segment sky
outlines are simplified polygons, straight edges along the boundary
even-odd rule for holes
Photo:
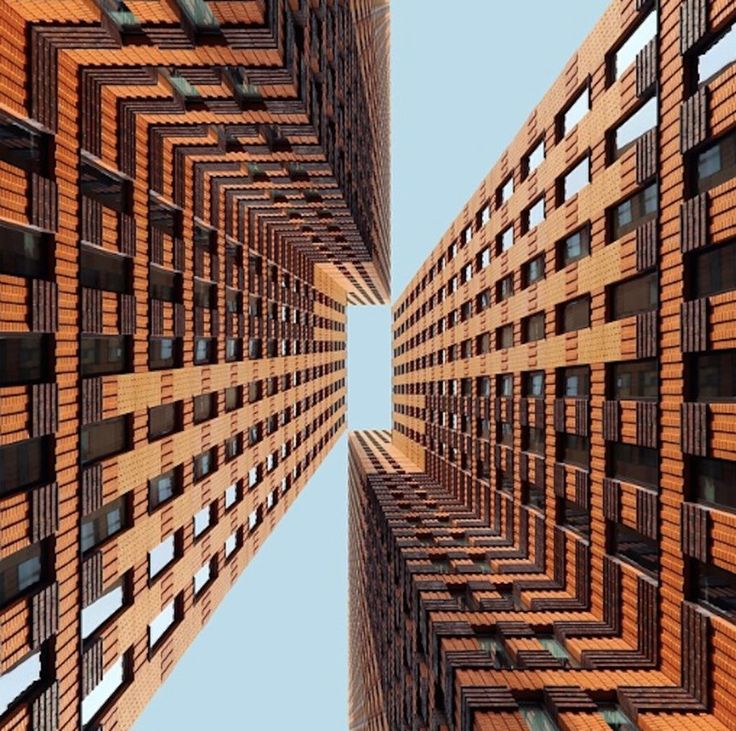
[[[608,5],[608,0],[454,0],[392,0],[392,219],[393,295],[399,295]],[[347,724],[347,437],[342,438],[273,532],[139,719],[134,731],[201,731],[345,731]],[[390,428],[390,307],[348,307],[348,420],[350,429]]]

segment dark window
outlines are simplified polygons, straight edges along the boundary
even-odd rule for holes
[[[208,420],[216,416],[217,401],[215,392],[194,397],[193,400],[193,420],[195,424]]]
[[[216,289],[215,285],[195,278],[194,285],[194,304],[199,307],[211,309],[216,307]]]
[[[126,450],[130,448],[130,421],[128,416],[123,416],[102,421],[82,427],[80,435],[80,458],[83,465],[103,459]]]
[[[235,410],[241,407],[243,403],[243,390],[241,386],[233,386],[225,389],[225,411],[227,412]]]
[[[235,314],[242,312],[242,294],[234,290],[228,289],[226,291],[226,308],[228,312]]]
[[[216,470],[216,450],[213,448],[204,452],[193,459],[193,477],[195,482],[203,479]]]
[[[497,282],[497,301],[501,302],[511,297],[514,293],[514,279],[513,275],[508,275]]]
[[[513,374],[504,374],[497,376],[497,397],[508,397],[513,396]]]
[[[696,172],[697,190],[700,194],[717,186],[736,176],[736,132],[732,132],[714,143],[698,155]]]
[[[210,364],[216,362],[216,342],[215,338],[196,337],[194,343],[194,365]]]
[[[0,160],[29,172],[46,175],[47,171],[50,148],[48,136],[32,128],[10,118],[4,114],[0,113]]]
[[[506,422],[500,422],[498,426],[497,437],[497,442],[504,445],[509,446],[513,446],[513,424]]]
[[[49,456],[54,450],[45,438],[37,438],[12,443],[5,446],[0,446],[0,494],[41,483],[48,482],[50,477]]]
[[[530,316],[522,320],[522,342],[524,343],[537,341],[545,338],[545,315],[543,311]]]
[[[0,223],[0,273],[24,277],[42,278],[48,275],[48,240],[45,236],[38,233],[16,228],[4,223]]]
[[[658,362],[655,358],[646,360],[630,361],[608,364],[609,382],[609,395],[612,400],[653,400],[658,398],[658,388],[659,384],[658,371]]]
[[[47,378],[47,367],[53,360],[50,355],[49,340],[48,336],[37,334],[7,335],[0,335],[0,386],[21,385],[40,382]]]
[[[611,222],[612,240],[616,240],[633,231],[640,226],[656,218],[658,207],[658,187],[656,183],[638,192],[611,210]]]
[[[182,287],[181,274],[170,270],[163,269],[152,264],[149,269],[150,282],[149,287],[150,298],[163,301],[172,302],[181,302],[182,298]]]
[[[522,396],[529,398],[540,398],[544,396],[544,392],[545,376],[544,371],[535,371],[524,373],[522,379]]]
[[[4,605],[23,594],[28,590],[40,584],[44,578],[43,573],[43,561],[41,545],[37,543],[0,560],[0,606]]]
[[[590,226],[588,225],[558,242],[558,257],[559,267],[562,268],[589,255],[590,253]]]
[[[545,261],[544,254],[541,254],[523,265],[522,270],[522,285],[525,288],[541,280],[545,277]]]
[[[581,366],[558,369],[558,387],[557,391],[558,397],[569,397],[573,398],[588,397],[590,394],[590,375],[588,366]]]
[[[659,485],[659,451],[654,449],[617,442],[609,444],[608,458],[609,466],[609,476],[622,481],[634,483],[657,489]]]
[[[694,355],[689,360],[689,367],[686,373],[692,395],[692,400],[699,401],[730,401],[736,399],[736,350],[724,350]]]
[[[81,376],[98,376],[110,374],[117,374],[125,372],[129,369],[129,339],[125,336],[104,336],[82,335],[81,340]]]
[[[180,428],[181,420],[181,402],[176,402],[150,408],[148,412],[149,421],[148,430],[148,434],[149,440],[157,439],[175,432]]]
[[[715,566],[697,561],[692,561],[694,597],[697,602],[724,615],[732,621],[736,621],[736,576],[731,572]]]
[[[609,311],[612,320],[616,320],[636,314],[650,311],[657,308],[659,295],[658,284],[658,277],[656,271],[642,276],[636,277],[611,287],[609,291]]]
[[[102,543],[123,530],[126,526],[127,512],[124,498],[120,498],[82,518],[80,534],[82,552],[86,552]]]
[[[124,179],[83,160],[80,165],[80,186],[82,195],[90,198],[98,202],[102,205],[120,212],[125,212],[128,208],[128,183]]]
[[[513,324],[508,324],[497,329],[497,349],[503,349],[513,347],[514,343],[514,339]]]
[[[481,376],[476,378],[476,389],[478,397],[490,397],[490,378],[486,376]]]
[[[558,334],[573,332],[590,326],[590,296],[584,296],[566,303],[559,308],[558,315]]]
[[[585,539],[589,539],[590,535],[590,514],[576,503],[565,498],[558,498],[558,512],[557,523],[577,533]]]
[[[243,450],[243,442],[241,434],[237,434],[225,440],[225,459],[229,460],[234,458],[241,454]]]
[[[154,370],[172,368],[178,367],[181,363],[181,342],[179,338],[172,338],[152,337],[149,341],[149,369]]]
[[[729,291],[736,290],[736,240],[725,244],[720,244],[692,254],[687,260],[693,298],[698,298]]]
[[[536,485],[531,483],[526,484],[525,497],[525,502],[530,506],[544,511],[545,503],[545,491]]]
[[[121,293],[129,292],[130,288],[130,268],[131,262],[130,258],[109,252],[94,246],[83,244],[81,248],[80,265],[80,282],[83,287]]]
[[[697,502],[709,504],[727,508],[731,510],[736,510],[736,462],[720,459],[692,458],[688,465],[688,480],[691,484],[691,489],[696,488]]]
[[[522,433],[522,447],[523,451],[531,452],[540,455],[544,455],[545,449],[545,438],[544,429],[532,427],[524,427]]]
[[[263,396],[263,384],[262,380],[258,380],[250,383],[248,389],[248,397],[249,403],[253,403],[257,402],[261,400]]]
[[[634,564],[648,573],[657,575],[659,568],[659,559],[657,542],[633,529],[619,523],[614,523],[611,535],[611,553],[616,556],[626,561]]]
[[[150,195],[149,200],[149,220],[150,226],[172,237],[179,235],[181,212],[177,209]]]
[[[586,468],[589,466],[590,458],[590,446],[588,438],[569,433],[557,434],[558,444],[558,457],[557,461]]]
[[[181,492],[182,484],[182,472],[180,467],[177,467],[148,481],[149,507],[149,511],[153,510],[173,497]]]

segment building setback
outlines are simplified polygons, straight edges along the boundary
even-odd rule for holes
[[[736,722],[732,665],[736,656],[736,456],[735,423],[736,324],[736,2],[721,0],[618,0],[612,4],[394,306],[394,430],[352,434],[350,448],[351,730],[572,729],[734,729]]]
[[[388,1],[379,0],[125,0],[0,0],[0,564],[0,729],[128,729],[345,428],[345,304],[386,302],[388,297]]]

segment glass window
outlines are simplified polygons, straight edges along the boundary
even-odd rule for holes
[[[610,704],[612,705],[599,705],[599,712],[603,719],[612,731],[635,731],[636,727],[629,717],[622,711],[618,705]]]
[[[559,334],[573,332],[585,328],[590,327],[590,296],[585,296],[571,301],[563,305],[560,309],[560,319],[558,325],[558,330]]]
[[[608,460],[609,470],[609,476],[625,482],[631,482],[655,489],[659,488],[659,452],[655,449],[617,442],[609,444]]]
[[[50,344],[48,336],[33,333],[20,335],[12,334],[0,334],[0,387],[36,383],[46,380],[47,376],[47,366],[52,360],[50,354]]]
[[[161,571],[173,561],[175,557],[176,547],[175,535],[171,535],[150,551],[148,555],[149,561],[149,580],[158,575]]]
[[[130,449],[130,421],[128,416],[122,416],[83,426],[80,433],[80,457],[82,465],[86,465],[96,461],[100,460]]]
[[[154,440],[173,433],[179,429],[180,422],[181,402],[166,404],[156,407],[149,408],[148,415],[148,436],[149,440]]]
[[[42,677],[42,660],[41,651],[36,651],[27,656],[13,667],[0,675],[0,716],[4,715],[6,711]]]
[[[634,195],[614,208],[612,212],[612,240],[616,240],[633,231],[640,226],[656,218],[658,207],[658,187],[655,183]]]
[[[522,450],[543,456],[545,451],[545,438],[544,429],[532,427],[524,427],[522,434]]]
[[[212,577],[212,562],[208,562],[203,566],[201,567],[193,577],[194,595],[196,596],[200,594],[203,589],[207,586]]]
[[[497,377],[497,397],[508,397],[513,396],[513,374],[504,374]]]
[[[149,510],[153,510],[170,499],[181,490],[181,472],[180,468],[175,468],[149,480]]]
[[[731,621],[736,621],[736,575],[719,567],[697,561],[693,561],[695,596],[697,602],[724,615]]]
[[[614,523],[612,534],[612,554],[630,563],[634,564],[648,573],[657,574],[659,569],[659,561],[658,546],[656,541],[643,535],[634,529],[619,523]]]
[[[216,307],[216,285],[197,279],[195,279],[194,286],[194,305],[200,307],[207,309],[211,309]]]
[[[694,355],[690,359],[690,367],[686,374],[693,393],[693,400],[700,401],[728,401],[736,399],[736,350],[724,350]]]
[[[703,52],[698,56],[698,82],[702,84],[712,79],[736,61],[736,24],[733,25]]]
[[[658,102],[657,97],[653,97],[617,127],[613,135],[613,159],[617,159],[625,151],[635,143],[638,138],[657,126],[658,116]]]
[[[179,232],[180,211],[153,196],[149,196],[149,222],[150,226],[170,236],[177,236]]]
[[[567,136],[587,114],[591,108],[590,87],[586,86],[571,103],[564,112],[562,116],[562,133],[561,137]]]
[[[714,246],[702,251],[698,251],[692,254],[689,260],[693,294],[693,298],[698,298],[734,290],[736,289],[736,240],[727,243]]]
[[[658,363],[656,359],[639,360],[608,364],[610,391],[610,398],[617,400],[652,400],[657,399],[659,394]]]
[[[514,191],[514,184],[513,175],[504,182],[499,190],[498,203],[499,206],[503,205],[512,195]]]
[[[522,320],[522,342],[526,343],[540,340],[545,338],[545,315],[543,311],[530,316]]]
[[[15,490],[26,488],[34,485],[50,481],[50,470],[48,457],[53,451],[45,438],[38,438],[11,443],[0,447],[0,494]]]
[[[545,160],[545,147],[544,138],[528,153],[525,166],[527,174],[532,172]]]
[[[181,364],[181,343],[179,338],[171,338],[153,337],[149,339],[149,369],[156,370],[175,368]]]
[[[547,711],[542,706],[537,704],[524,703],[519,706],[521,715],[530,731],[559,731],[559,728]]]
[[[225,542],[225,557],[228,558],[234,553],[238,546],[238,535],[236,531],[228,536]]]
[[[242,406],[242,387],[238,386],[230,387],[225,389],[225,411],[228,412],[238,409]]]
[[[545,277],[545,262],[544,253],[527,262],[522,268],[522,278],[523,286],[526,287],[531,285],[541,280]]]
[[[37,543],[0,560],[0,606],[4,605],[21,595],[29,589],[39,584],[43,579],[43,569],[41,544]]]
[[[497,442],[504,445],[509,446],[513,446],[513,424],[506,422],[500,422],[498,426],[497,438]]]
[[[736,510],[736,462],[720,459],[692,458],[689,467],[689,479],[696,483],[697,495],[698,502],[726,508],[732,510]]]
[[[123,607],[125,598],[124,585],[120,582],[107,591],[94,602],[81,610],[81,628],[82,638],[86,639],[95,632],[117,612]]]
[[[647,312],[657,308],[659,295],[658,276],[656,272],[630,279],[610,288],[610,312],[612,320],[616,320],[636,314]]]
[[[84,243],[81,247],[80,266],[80,282],[83,287],[121,293],[130,291],[130,258],[106,251],[100,248]]]
[[[102,679],[87,696],[82,699],[82,724],[86,726],[101,710],[123,684],[125,680],[125,665],[124,658],[120,657],[105,673]]]
[[[182,302],[182,280],[180,273],[162,268],[152,264],[149,268],[149,294],[151,299],[172,302]]]
[[[213,338],[195,337],[194,344],[194,365],[210,364],[216,362],[216,340]]]
[[[704,192],[721,184],[736,176],[736,132],[732,132],[714,143],[698,155],[697,162],[697,188],[699,193]]]
[[[124,373],[129,369],[129,339],[125,336],[103,336],[81,335],[81,353],[80,360],[82,377]]]
[[[497,329],[497,349],[504,349],[513,347],[514,343],[514,338],[513,325],[509,324],[510,325],[503,326]]]
[[[502,232],[499,236],[499,248],[500,252],[504,252],[509,250],[513,246],[514,240],[514,229],[513,225]]]
[[[80,188],[82,195],[90,198],[109,208],[119,212],[125,212],[128,207],[128,183],[123,179],[82,159],[80,163]]]
[[[199,537],[203,533],[210,527],[212,519],[212,507],[208,505],[196,513],[193,518],[193,529],[195,538]]]
[[[193,459],[193,477],[195,482],[203,479],[216,469],[216,462],[215,449],[213,448],[204,452]]]
[[[558,462],[562,462],[581,467],[587,468],[590,461],[590,446],[588,438],[569,433],[557,434],[558,442]]]
[[[589,539],[590,535],[590,514],[576,503],[565,498],[558,498],[558,524],[572,530],[585,539]]]
[[[12,119],[3,113],[0,113],[0,160],[26,171],[43,175],[47,174],[47,163],[49,156],[49,140],[47,136],[29,126]]]
[[[563,176],[561,180],[561,185],[560,196],[561,202],[567,201],[590,183],[590,156],[588,155],[582,159],[579,163]]]
[[[215,392],[194,397],[193,400],[193,420],[195,424],[208,420],[216,416],[216,411],[217,401]]]
[[[586,397],[590,396],[590,376],[588,367],[571,367],[558,370],[558,396],[575,398]]]
[[[588,225],[583,228],[568,236],[558,243],[558,260],[562,268],[589,255],[590,253],[590,226]]]
[[[657,30],[657,16],[656,12],[651,12],[640,24],[636,29],[619,48],[613,57],[612,62],[612,77],[617,80],[635,60],[639,52],[656,36]]]
[[[523,374],[522,383],[522,396],[529,398],[540,398],[544,396],[544,390],[545,376],[544,371],[534,371]]]
[[[501,302],[511,297],[514,293],[514,275],[511,274],[498,281],[497,286],[497,301]]]
[[[153,620],[148,627],[149,649],[153,649],[164,636],[173,626],[176,620],[176,599],[167,605]]]
[[[232,484],[226,489],[225,494],[225,508],[228,509],[234,505],[237,501],[239,496],[239,488],[237,484]]]
[[[17,228],[5,223],[0,223],[0,273],[23,277],[43,278],[47,276],[49,267],[48,250],[48,240],[42,234]]]
[[[527,210],[527,230],[531,230],[541,223],[545,218],[545,198],[541,198]]]
[[[81,548],[83,553],[91,550],[123,530],[126,522],[126,509],[125,498],[120,498],[86,516],[82,520],[80,528]]]

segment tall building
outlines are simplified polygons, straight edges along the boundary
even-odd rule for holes
[[[389,288],[388,179],[388,0],[0,0],[0,683],[0,729],[128,729],[345,428],[345,304],[386,302]]]
[[[394,306],[394,430],[352,434],[350,458],[351,614],[351,729],[469,731],[473,729],[705,729],[719,731],[736,728],[732,665],[736,652],[736,442],[734,438],[736,381],[736,4],[732,0],[618,0],[612,4],[452,225]]]

